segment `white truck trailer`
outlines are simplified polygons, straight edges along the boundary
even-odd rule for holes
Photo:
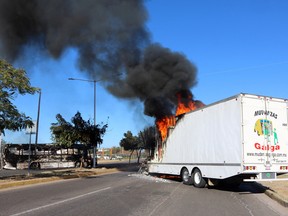
[[[208,181],[214,183],[223,182],[240,184],[243,181],[279,180],[278,176],[282,174],[288,173],[288,100],[270,97],[247,94],[242,94],[237,95],[190,112],[183,115],[177,119],[175,127],[169,129],[168,137],[162,142],[158,142],[155,151],[154,158],[148,164],[148,172],[152,174],[161,174],[176,175],[180,176],[185,184],[192,184],[196,187],[204,187]]]

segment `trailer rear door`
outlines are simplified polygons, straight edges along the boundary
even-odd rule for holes
[[[288,162],[287,156],[288,152],[288,139],[287,118],[288,120],[287,111],[287,101],[282,99],[277,99],[268,97],[251,95],[246,95],[242,97],[243,119],[243,159],[244,170],[252,170],[258,172],[279,172]]]

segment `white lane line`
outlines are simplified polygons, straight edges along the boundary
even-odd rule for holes
[[[88,193],[73,197],[63,200],[57,202],[42,206],[28,210],[18,213],[11,215],[12,216],[16,216],[25,214],[29,213],[42,209],[53,206],[61,204],[67,202],[77,199],[87,196],[104,191],[112,188],[110,187],[105,187],[107,188],[100,189],[96,191],[93,191]]]

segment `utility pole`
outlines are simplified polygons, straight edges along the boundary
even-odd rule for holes
[[[41,96],[41,88],[39,91],[38,107],[37,117],[36,124],[36,129],[35,144],[35,155],[37,154],[37,150],[38,138],[39,124],[40,112]]]
[[[96,129],[96,80],[93,80],[94,86],[94,126]],[[93,167],[94,169],[97,165],[97,158],[96,154],[97,146],[97,140],[93,147]]]
[[[2,134],[0,131],[0,170],[4,169],[3,168],[3,161],[2,146]]]

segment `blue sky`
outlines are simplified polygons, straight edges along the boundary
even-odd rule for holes
[[[157,42],[173,51],[181,52],[198,67],[198,85],[192,89],[195,98],[207,104],[235,95],[242,92],[284,98],[288,98],[287,85],[288,71],[288,2],[284,0],[273,1],[269,0],[244,0],[240,1],[222,0],[205,0],[201,1],[189,0],[153,0],[145,3],[149,16],[147,27],[151,34],[152,42]],[[48,58],[42,58],[40,51],[28,50],[23,58],[18,60],[15,66],[25,68],[31,80],[31,84],[42,89],[39,135],[38,143],[51,143],[50,127],[52,122],[56,122],[55,116],[59,113],[68,121],[79,111],[85,120],[93,119],[93,83],[78,81],[69,81],[68,77],[88,79],[85,75],[78,70],[76,65],[77,53],[74,49],[68,49],[59,60]],[[143,114],[143,108],[141,104],[116,98],[101,87],[101,82],[97,82],[96,96],[96,123],[108,123],[108,130],[104,137],[103,147],[119,146],[119,141],[123,138],[123,134],[129,130],[136,134],[145,127],[154,123],[154,119]],[[37,114],[38,94],[17,97],[15,103],[20,110],[36,120]],[[29,137],[23,132],[7,132],[4,140],[10,143],[28,143]]]

